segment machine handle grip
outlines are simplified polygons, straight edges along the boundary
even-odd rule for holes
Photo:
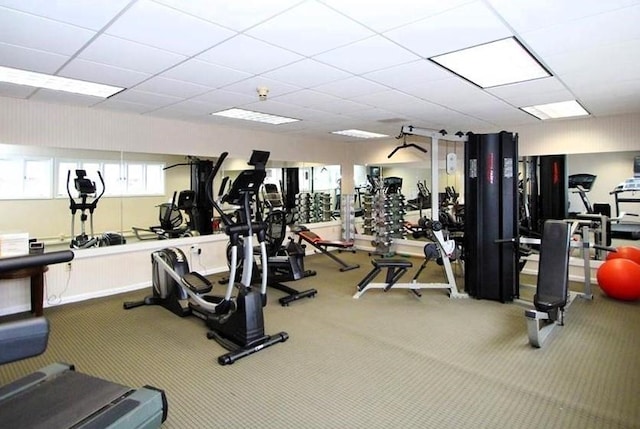
[[[213,179],[220,169],[225,160],[228,155],[228,152],[222,152],[219,157],[212,171],[211,175],[211,179]]]

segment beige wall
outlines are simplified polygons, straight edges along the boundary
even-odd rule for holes
[[[54,147],[154,153],[216,157],[225,150],[231,158],[248,159],[252,149],[270,150],[272,160],[293,160],[332,164],[337,159],[343,159],[347,148],[341,141],[305,139],[295,135],[281,135],[249,129],[236,128],[166,119],[72,106],[50,104],[0,97],[0,143]]]

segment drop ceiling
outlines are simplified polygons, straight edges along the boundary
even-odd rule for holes
[[[266,0],[0,0],[0,65],[124,87],[124,91],[105,99],[0,83],[0,96],[54,103],[78,105],[97,110],[114,110],[133,114],[348,141],[355,138],[329,134],[335,130],[356,129],[396,136],[404,123],[427,128],[470,131],[503,130],[518,131],[518,126],[540,122],[518,107],[576,99],[595,117],[640,112],[640,0],[483,0]],[[516,37],[553,76],[521,83],[482,89],[429,62],[428,57],[512,36]],[[235,107],[300,119],[294,123],[275,126],[213,116],[209,113]],[[266,102],[258,99],[257,87],[270,89]]]

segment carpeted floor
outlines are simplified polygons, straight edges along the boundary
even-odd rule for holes
[[[47,309],[52,331],[48,351],[42,356],[0,367],[0,380],[2,384],[54,361],[74,362],[79,371],[135,387],[150,384],[166,390],[170,414],[164,428],[576,428],[640,428],[640,303],[623,303],[606,298],[596,287],[594,301],[575,301],[566,312],[566,324],[543,349],[534,349],[528,344],[523,306],[470,299],[449,299],[443,290],[424,290],[421,299],[405,290],[373,290],[354,301],[355,284],[370,270],[369,255],[362,253],[342,253],[341,258],[361,263],[360,269],[342,273],[331,259],[317,255],[306,258],[307,268],[317,270],[319,275],[289,284],[297,289],[318,288],[318,296],[282,307],[276,303],[282,293],[271,289],[265,313],[267,334],[286,331],[291,339],[227,366],[218,366],[216,358],[225,351],[215,342],[206,339],[204,323],[196,318],[179,318],[161,307],[146,307],[123,311],[122,301],[142,298],[148,291]],[[421,278],[427,281],[442,281],[441,268],[433,263]]]

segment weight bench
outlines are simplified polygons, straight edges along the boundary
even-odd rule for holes
[[[564,310],[570,303],[570,295],[568,289],[569,257],[570,241],[570,224],[557,220],[547,220],[544,225],[540,249],[539,269],[536,290],[533,301],[534,309],[525,310],[529,340],[532,346],[540,348],[549,337],[557,326],[564,326]]]
[[[340,270],[342,272],[354,269],[359,268],[359,264],[350,265],[345,262],[329,251],[328,248],[336,248],[340,251],[345,250],[353,251],[354,241],[324,240],[315,233],[311,231],[305,226],[300,225],[292,228],[292,232],[296,234],[299,238],[298,243],[301,244],[303,240],[318,250],[323,254],[331,258],[341,266]]]
[[[357,291],[353,297],[357,299],[369,289],[382,289],[386,292],[395,286],[397,288],[410,289],[416,296],[421,297],[420,288],[419,284],[408,283],[398,284],[398,280],[413,266],[412,262],[404,259],[375,259],[371,261],[373,268],[359,283],[357,287]],[[386,267],[385,283],[372,283],[376,276]]]

